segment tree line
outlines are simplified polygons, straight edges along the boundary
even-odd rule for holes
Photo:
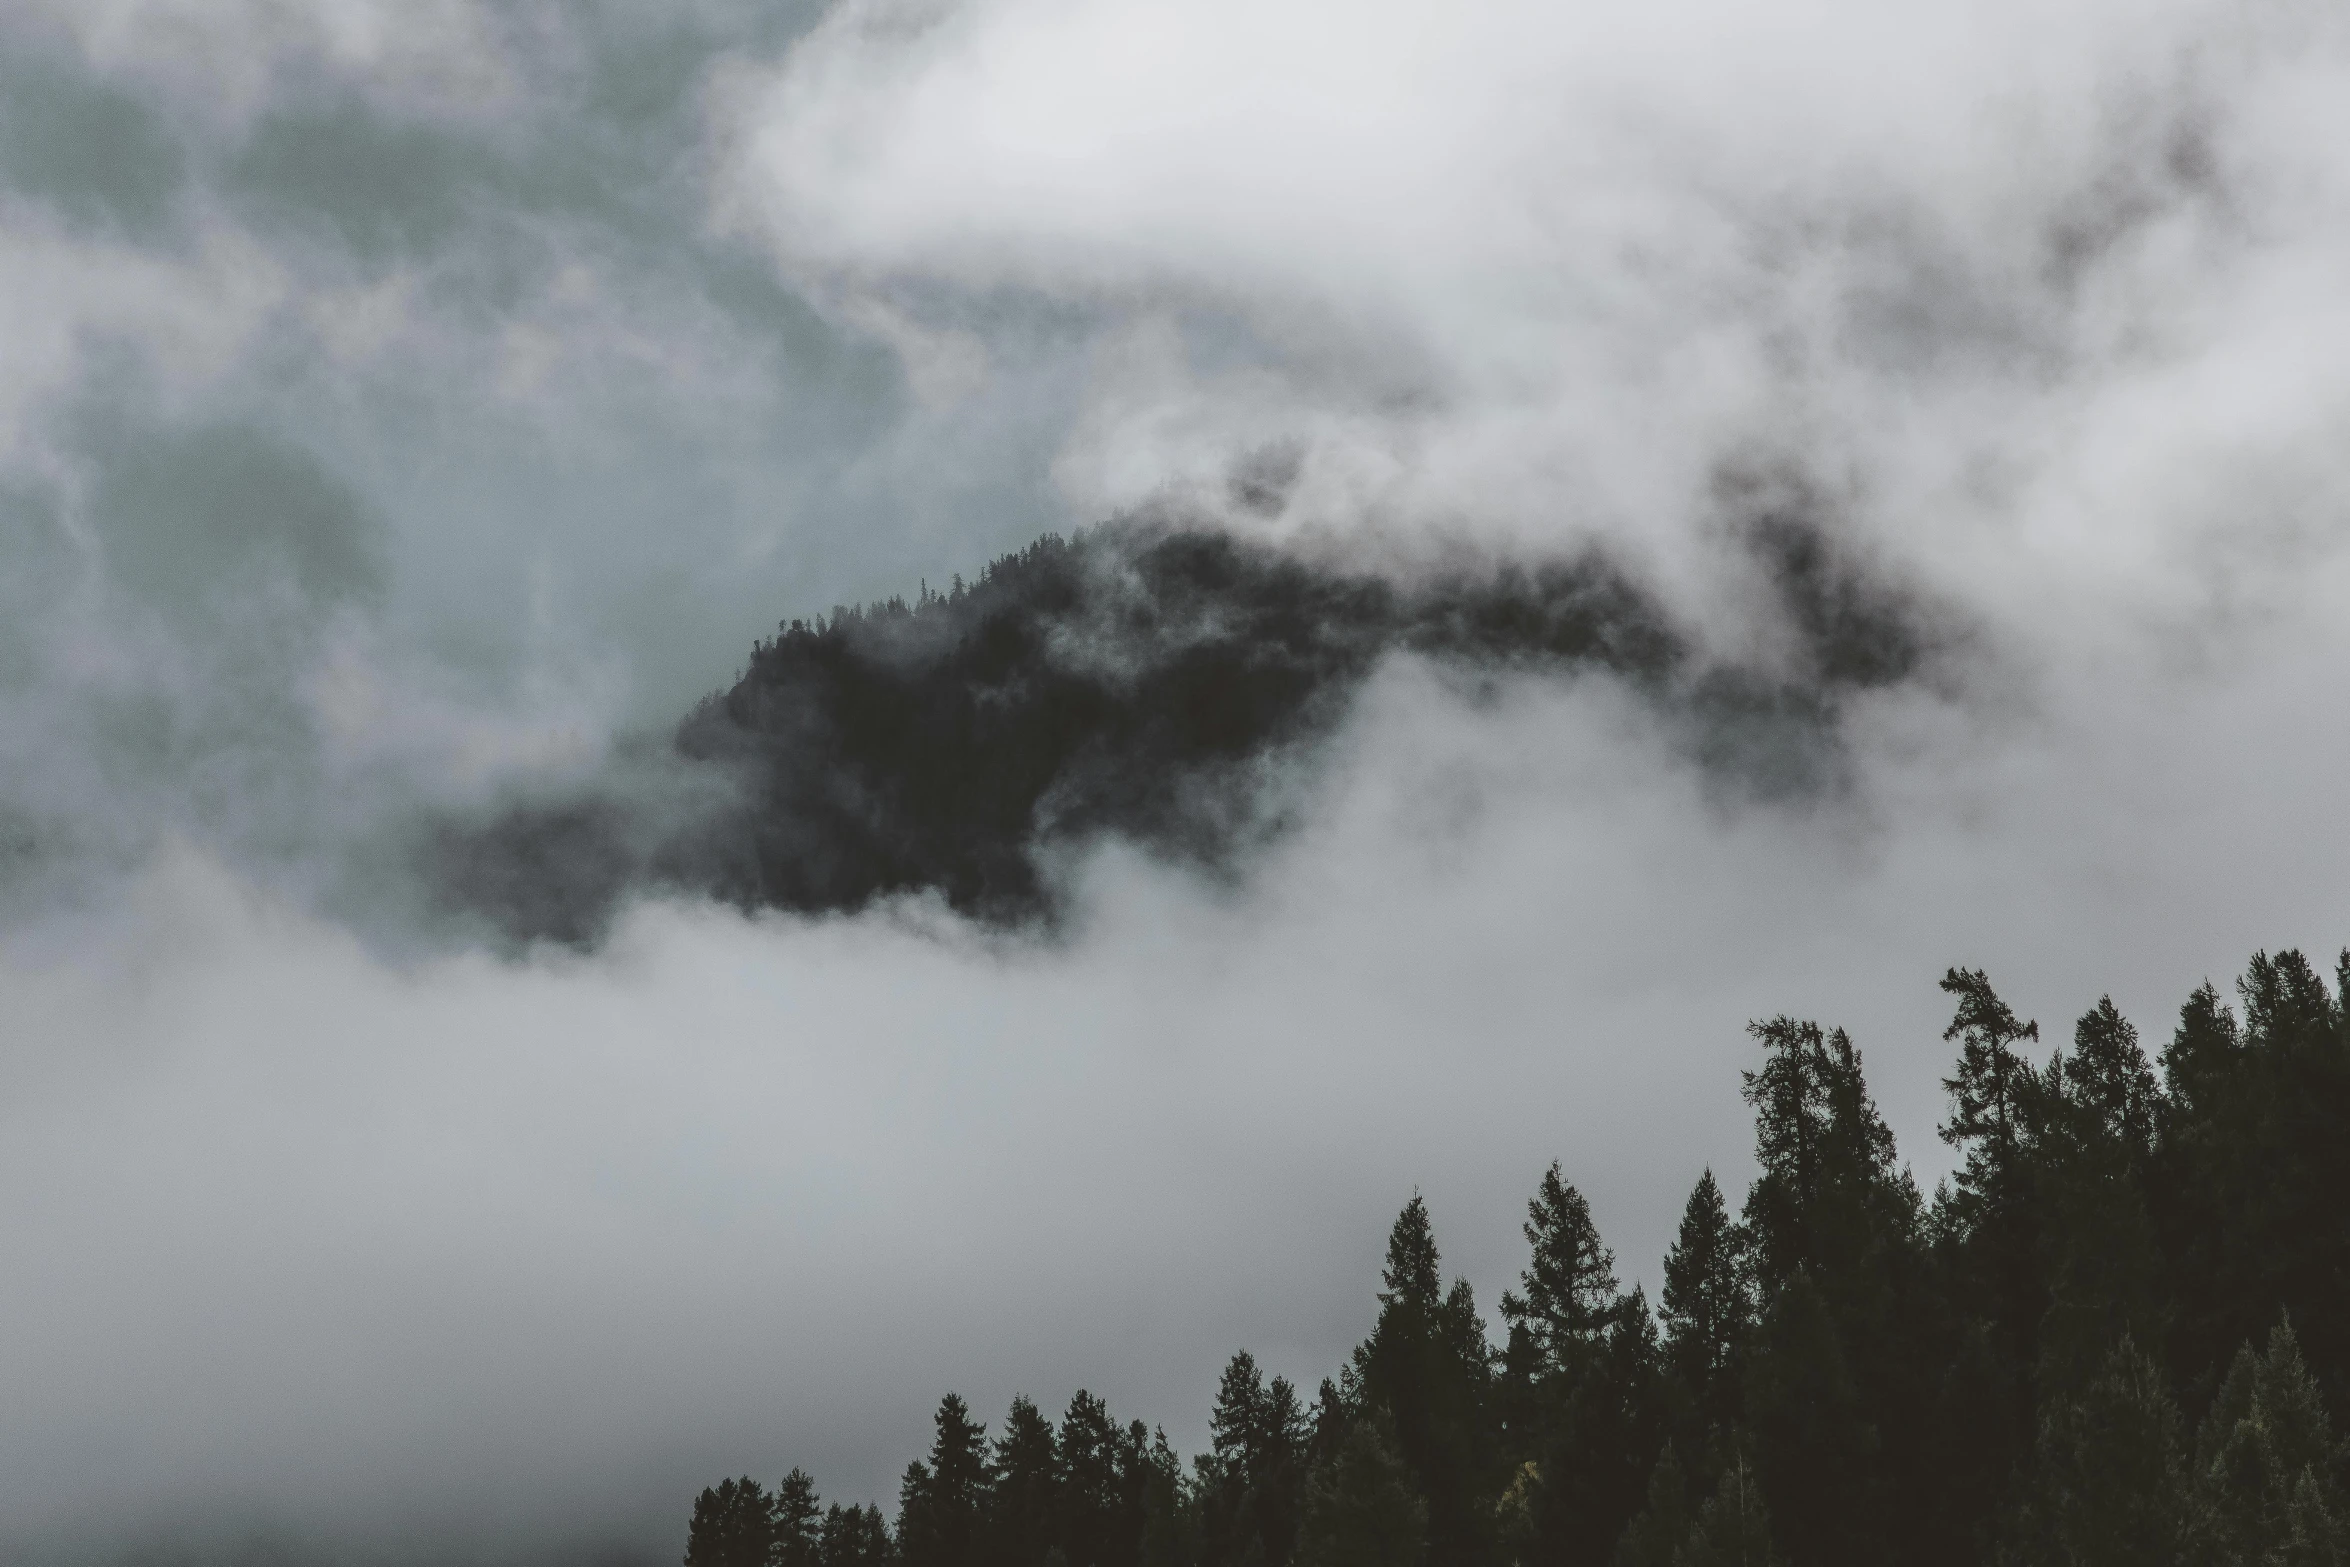
[[[2208,982],[2190,996],[2156,1058],[2108,998],[2077,1019],[2069,1045],[2048,1049],[1978,970],[1947,973],[1954,1055],[1941,1134],[1958,1163],[1929,1196],[1902,1162],[1847,1033],[1782,1016],[1749,1025],[1760,1057],[1743,1076],[1758,1166],[1735,1213],[1710,1169],[1692,1189],[1653,1306],[1638,1283],[1625,1289],[1583,1197],[1553,1164],[1527,1205],[1527,1267],[1489,1323],[1465,1278],[1446,1284],[1428,1209],[1415,1194],[1392,1226],[1372,1333],[1311,1398],[1236,1354],[1214,1396],[1210,1450],[1183,1464],[1163,1437],[1079,1392],[1057,1424],[1018,1398],[992,1438],[957,1396],[941,1401],[931,1451],[905,1469],[894,1522],[875,1507],[820,1507],[812,1480],[796,1469],[772,1492],[747,1477],[702,1492],[689,1525],[685,1567],[1878,1567],[2341,1567],[2350,1562],[2350,1450],[2330,1425],[2350,1383],[2350,953],[2331,986],[2298,951],[2255,955],[2229,1002]]]

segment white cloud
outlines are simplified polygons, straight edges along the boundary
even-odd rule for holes
[[[1525,541],[1608,532],[1689,582],[1703,574],[1708,486],[1726,457],[1790,457],[1861,499],[1851,524],[2020,625],[2089,596],[2122,616],[2159,607],[2167,629],[2213,611],[2205,563],[2240,542],[2247,467],[2305,471],[2306,489],[2284,497],[2289,564],[2249,552],[2236,565],[2279,599],[2345,539],[2330,433],[2350,396],[2350,331],[2331,263],[2350,239],[2350,61],[2340,29],[2282,7],[1779,4],[1358,5],[977,0],[953,7],[854,0],[796,46],[735,135],[737,200],[762,212],[785,265],[846,291],[922,291],[941,319],[984,322],[1004,289],[1091,309],[1110,365],[1056,468],[1077,510],[1109,511],[1175,488],[1212,498],[1235,456],[1270,439],[1305,439],[1310,452],[1288,525],[1466,527]],[[1201,317],[1240,321],[1255,353],[1225,364],[1196,340]]]

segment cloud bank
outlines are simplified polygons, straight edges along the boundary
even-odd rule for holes
[[[1743,1020],[1785,1010],[1851,1025],[1910,1156],[1936,1158],[1941,968],[1986,965],[2023,1012],[2061,1020],[2108,991],[2154,1037],[2190,987],[2266,945],[2331,950],[2350,935],[2338,833],[2350,347],[2350,41],[2323,7],[1528,5],[693,4],[657,24],[622,6],[122,3],[16,7],[0,37],[0,988],[12,1019],[0,1124],[0,1507],[25,1552],[83,1561],[134,1547],[362,1560],[670,1558],[694,1487],[805,1463],[834,1496],[884,1497],[939,1391],[1056,1403],[1082,1384],[1196,1447],[1215,1366],[1244,1343],[1280,1372],[1317,1375],[1366,1325],[1378,1236],[1415,1184],[1487,1300],[1517,1268],[1516,1204],[1558,1156],[1629,1268],[1650,1270],[1698,1167],[1744,1174]],[[1460,569],[1606,561],[1695,668],[1800,674],[1835,598],[1788,591],[1789,538],[1955,630],[1916,674],[1838,696],[1835,789],[1733,791],[1635,669],[1553,671],[1379,640],[1254,807],[1286,813],[1205,873],[1144,830],[1082,837],[1049,867],[1068,918],[1052,944],[962,917],[935,878],[835,914],[739,913],[675,878],[609,904],[601,949],[479,949],[417,869],[443,828],[622,788],[675,803],[651,750],[776,627],[1116,517],[1412,600]]]

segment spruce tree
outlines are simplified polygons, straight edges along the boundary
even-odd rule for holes
[[[1642,1291],[1619,1295],[1612,1256],[1597,1232],[1586,1201],[1553,1163],[1542,1178],[1523,1229],[1531,1254],[1518,1291],[1504,1294],[1501,1310],[1511,1326],[1504,1397],[1515,1455],[1534,1464],[1514,1482],[1526,1563],[1606,1563],[1637,1504],[1662,1436],[1655,1328]]]
[[[1562,1179],[1560,1164],[1554,1161],[1542,1178],[1522,1229],[1532,1254],[1521,1280],[1523,1294],[1505,1291],[1499,1304],[1502,1317],[1515,1328],[1523,1326],[1546,1375],[1562,1375],[1578,1369],[1593,1356],[1611,1326],[1619,1304],[1613,1255],[1602,1242],[1582,1193]]]
[[[2167,1327],[2161,1252],[2149,1201],[2163,1097],[2135,1030],[2106,997],[2077,1021],[2071,1054],[2056,1058],[2046,1075],[2048,1120],[2039,1162],[2042,1211],[2038,1226],[2045,1258],[2048,1305],[2039,1333],[2037,1380],[2042,1399],[2076,1393],[2101,1372],[2109,1346],[2128,1336],[2138,1343],[2161,1344]]]
[[[1142,1490],[1143,1520],[1138,1543],[1138,1567],[1208,1567],[1203,1541],[1199,1507],[1185,1480],[1181,1462],[1162,1431],[1154,1431],[1146,1458]]]
[[[2004,1567],[2179,1567],[2185,1543],[2187,1472],[2181,1421],[2161,1370],[2126,1337],[2110,1354],[2100,1375],[2080,1395],[2055,1398],[2041,1417],[2025,1505],[2013,1541],[1999,1553]]]
[[[992,1476],[985,1532],[984,1559],[996,1567],[1034,1567],[1058,1540],[1061,1518],[1058,1447],[1052,1423],[1026,1397],[1015,1397],[993,1447]]]
[[[1937,1192],[1935,1219],[1948,1306],[1954,1317],[1963,1376],[1946,1381],[1941,1420],[1942,1529],[1988,1542],[2006,1498],[2009,1477],[2030,1448],[2042,1330],[2050,1308],[2046,1250],[2048,1125],[2062,1066],[2053,1064],[2045,1079],[2015,1048],[2039,1037],[2038,1024],[2018,1019],[1981,971],[1953,968],[1940,984],[1956,1005],[1943,1039],[1961,1045],[1954,1074],[1943,1082],[1952,1110],[1938,1135],[1963,1155],[1950,1186]]]
[[[1749,1371],[1748,1408],[1756,1443],[1759,1478],[1790,1555],[1798,1562],[1824,1567],[1873,1567],[1888,1559],[1883,1516],[1889,1506],[1882,1466],[1882,1439],[1826,1295],[1807,1271],[1798,1270],[1777,1293],[1762,1321]]]
[[[905,1567],[969,1567],[979,1551],[989,1486],[983,1426],[971,1419],[967,1406],[958,1395],[946,1394],[934,1419],[935,1435],[928,1464],[918,1460],[909,1465],[902,1482],[897,1545]]]
[[[1119,1567],[1131,1560],[1132,1548],[1128,1540],[1127,1466],[1123,1461],[1124,1435],[1111,1418],[1103,1400],[1081,1389],[1072,1397],[1060,1425],[1058,1490],[1062,1520],[1057,1539],[1072,1563],[1087,1567]]]
[[[774,1503],[762,1485],[748,1477],[723,1481],[699,1494],[690,1521],[683,1567],[767,1567],[775,1536]]]
[[[2350,1508],[2346,1508],[2340,1480],[2345,1454],[2335,1442],[2319,1389],[2304,1363],[2289,1320],[2272,1331],[2265,1355],[2243,1345],[2198,1433],[2194,1460],[2195,1504],[2190,1530],[2191,1556],[2196,1562],[2277,1564],[2281,1567],[2336,1567],[2350,1550]]]
[[[1666,1444],[1648,1480],[1642,1510],[1627,1527],[1614,1554],[1615,1567],[1674,1567],[1688,1536],[1692,1520],[1686,1475],[1674,1446]]]
[[[1412,1486],[1410,1475],[1396,1449],[1394,1424],[1385,1411],[1375,1405],[1349,1424],[1332,1454],[1315,1468],[1306,1485],[1297,1557],[1299,1567],[1443,1567],[1447,1559],[1430,1551],[1428,1510]]]
[[[1382,1406],[1393,1423],[1394,1446],[1426,1507],[1429,1547],[1447,1567],[1480,1567],[1491,1555],[1490,1469],[1494,1466],[1486,1429],[1490,1356],[1474,1298],[1465,1279],[1441,1295],[1441,1263],[1424,1201],[1415,1193],[1391,1231],[1377,1321],[1371,1336],[1354,1353],[1350,1379],[1355,1407]]]
[[[1752,1331],[1754,1310],[1751,1273],[1744,1233],[1729,1214],[1712,1171],[1708,1167],[1689,1196],[1675,1242],[1664,1260],[1661,1306],[1664,1363],[1676,1389],[1676,1403],[1687,1412],[1687,1435],[1702,1441],[1707,1434],[1737,1420],[1744,1352]]]
[[[819,1567],[822,1511],[811,1475],[796,1467],[781,1480],[772,1502],[773,1531],[769,1561],[773,1567]]]
[[[1283,1567],[1293,1552],[1306,1463],[1307,1421],[1292,1384],[1277,1376],[1268,1387],[1254,1359],[1244,1351],[1235,1355],[1222,1376],[1210,1422],[1212,1449],[1200,1462],[1203,1526],[1212,1563],[1259,1561],[1267,1567]]]
[[[894,1543],[878,1506],[842,1506],[835,1504],[827,1509],[819,1537],[819,1557],[822,1567],[888,1567],[895,1560]]]
[[[1776,1567],[1779,1559],[1773,1548],[1773,1534],[1764,1491],[1743,1450],[1736,1450],[1711,1494],[1696,1512],[1687,1542],[1674,1558],[1674,1567]]]

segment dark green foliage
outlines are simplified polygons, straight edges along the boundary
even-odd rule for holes
[[[2111,1354],[2102,1373],[2081,1394],[2054,1399],[2042,1413],[2027,1496],[2014,1543],[1999,1554],[2012,1567],[2179,1567],[2185,1545],[2188,1516],[2187,1466],[2180,1418],[2161,1371],[2125,1337]]]
[[[2278,1324],[2263,1355],[2245,1344],[2239,1351],[2198,1434],[2194,1458],[2195,1504],[2189,1531],[2191,1559],[2197,1562],[2277,1564],[2281,1567],[2338,1567],[2350,1545],[2350,1510],[2346,1510],[2341,1482],[2344,1453],[2334,1441],[2327,1412],[2289,1323]]]
[[[1427,1508],[1414,1489],[1408,1469],[1397,1453],[1393,1423],[1384,1409],[1374,1406],[1352,1421],[1331,1455],[1315,1467],[1306,1484],[1297,1556],[1299,1567],[1431,1567],[1451,1559],[1431,1552],[1427,1528]]]
[[[1734,1443],[1712,1492],[1693,1508],[1686,1477],[1675,1452],[1668,1445],[1650,1480],[1644,1508],[1622,1536],[1613,1567],[1777,1567],[1771,1525],[1760,1480],[1742,1444]]]
[[[1773,1546],[1774,1535],[1763,1486],[1743,1450],[1735,1451],[1713,1491],[1699,1509],[1686,1542],[1674,1558],[1675,1567],[1777,1567],[1778,1557]]]
[[[1615,1567],[1673,1567],[1686,1541],[1692,1521],[1687,1478],[1675,1448],[1667,1443],[1648,1481],[1642,1510],[1627,1527],[1614,1556]]]
[[[1426,1204],[1415,1195],[1390,1230],[1372,1332],[1309,1406],[1244,1352],[1225,1366],[1210,1418],[1211,1445],[1187,1474],[1165,1441],[1080,1392],[1058,1427],[1016,1399],[991,1450],[960,1399],[942,1403],[931,1453],[907,1469],[894,1543],[877,1509],[818,1509],[812,1481],[796,1470],[771,1495],[746,1478],[701,1493],[689,1529],[687,1567],[1358,1567],[1880,1567],[2350,1567],[2350,1452],[2332,1433],[2350,1357],[2350,1040],[2340,995],[2296,952],[2256,955],[2238,986],[2242,1020],[2208,984],[2190,995],[2158,1072],[2109,998],[2080,1015],[2069,1044],[2035,1067],[2016,1048],[2036,1036],[1977,970],[1952,970],[1951,1179],[1923,1204],[1844,1032],[1784,1017],[1751,1025],[1763,1059],[1743,1080],[1756,1120],[1756,1170],[1737,1220],[1710,1170],[1697,1181],[1662,1269],[1662,1319],[1619,1277],[1587,1202],[1554,1164],[1527,1206],[1528,1264],[1500,1304],[1508,1338],[1496,1349],[1465,1280],[1447,1284]]]

